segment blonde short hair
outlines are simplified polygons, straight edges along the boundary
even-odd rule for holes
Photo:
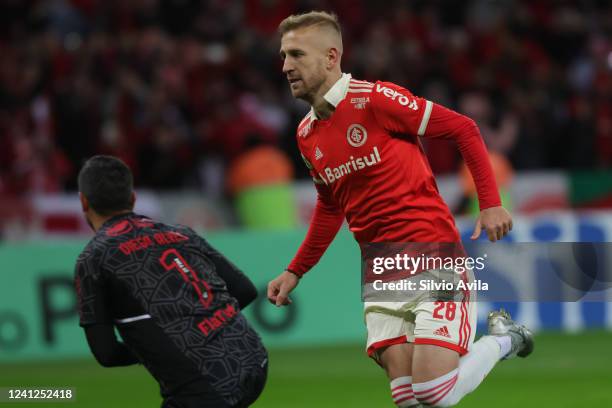
[[[287,32],[302,28],[320,25],[334,29],[341,37],[341,28],[336,14],[323,11],[311,11],[306,13],[291,15],[286,18],[279,24],[278,31],[281,37],[287,33]]]

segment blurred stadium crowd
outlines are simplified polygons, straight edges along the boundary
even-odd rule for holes
[[[394,81],[425,97],[475,118],[490,149],[506,156],[516,169],[609,167],[612,162],[612,10],[607,1],[489,1],[396,1],[164,0],[64,0],[34,1],[4,0],[0,8],[0,195],[63,191],[75,188],[75,177],[82,160],[96,153],[116,154],[133,167],[139,186],[161,189],[190,187],[224,192],[226,166],[253,147],[264,143],[278,148],[292,161],[296,177],[307,176],[293,141],[295,126],[308,107],[292,99],[281,71],[276,30],[279,20],[292,13],[318,8],[337,12],[343,25],[345,44],[343,70],[361,79]],[[461,160],[453,145],[436,141],[425,145],[436,173],[455,172]]]

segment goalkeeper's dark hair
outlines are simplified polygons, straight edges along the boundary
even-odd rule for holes
[[[133,188],[133,177],[129,168],[123,161],[116,157],[104,155],[96,155],[87,160],[81,169],[78,176],[78,186],[79,190],[87,199],[92,209],[100,215],[107,216],[120,211],[131,210],[133,206],[132,198]]]

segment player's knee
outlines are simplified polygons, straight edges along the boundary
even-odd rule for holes
[[[413,389],[416,399],[422,404],[426,406],[441,407],[450,407],[455,405],[461,400],[461,395],[455,391],[458,371],[454,370],[433,380],[421,383],[413,383]]]

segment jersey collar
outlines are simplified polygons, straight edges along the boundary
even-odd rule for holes
[[[101,230],[108,227],[117,221],[125,218],[129,218],[135,216],[136,214],[132,211],[131,211],[112,216],[108,219],[100,226],[99,230]]]
[[[323,97],[326,101],[336,108],[341,101],[345,98],[349,87],[350,81],[352,77],[350,73],[343,73],[340,78],[328,91]],[[314,119],[318,119],[316,113],[311,106],[311,114]]]

